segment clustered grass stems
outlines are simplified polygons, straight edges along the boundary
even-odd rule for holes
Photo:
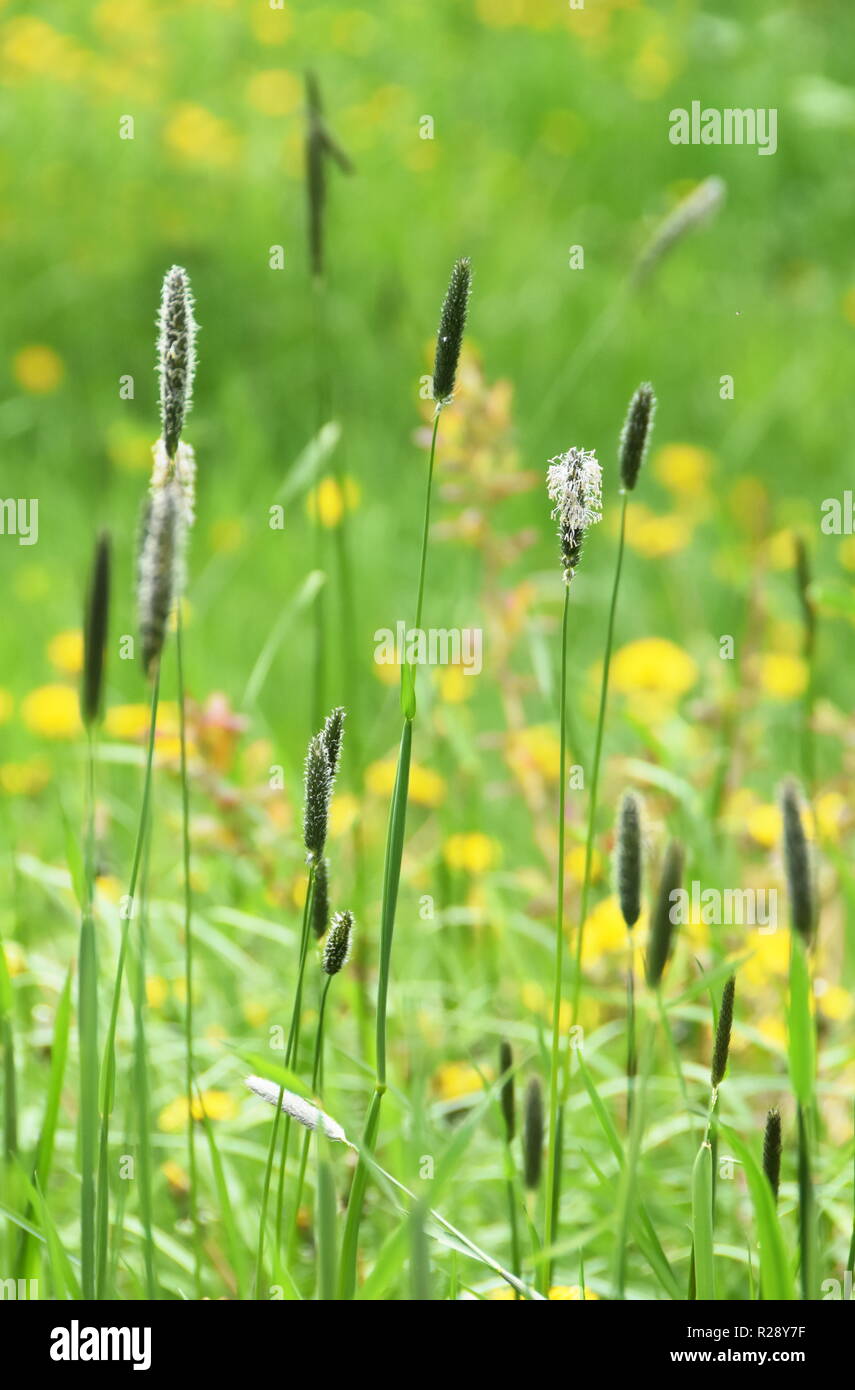
[[[192,524],[195,486],[195,461],[192,448],[180,441],[191,400],[196,361],[195,342],[197,328],[187,273],[174,265],[164,278],[158,324],[158,371],[160,379],[161,436],[154,447],[154,466],[139,539],[137,565],[137,604],[142,666],[152,685],[143,790],[122,927],[111,1008],[100,1076],[101,1120],[97,1201],[97,1295],[103,1298],[107,1277],[109,1214],[109,1127],[115,1095],[115,1048],[120,998],[128,949],[130,921],[139,916],[136,892],[148,833],[162,653],[171,616],[180,599],[184,578],[184,552],[187,528]],[[196,1203],[196,1172],[192,1112],[192,939],[189,905],[189,810],[183,713],[184,695],[182,675],[178,689],[181,722],[185,887],[185,965],[187,1000],[185,1037],[191,1203]],[[136,1021],[138,1066],[145,1069],[147,1062],[140,1031],[143,1025],[142,1000],[137,998]],[[149,1286],[153,1280],[153,1253],[150,1229],[144,1242]],[[144,944],[141,922],[137,966],[144,980]],[[138,1076],[134,1091],[140,1104],[148,1079]],[[194,1204],[197,1289],[201,1278]],[[144,1131],[149,1119],[138,1107],[140,1129]],[[142,1193],[143,1206],[149,1198]]]
[[[549,1101],[549,1127],[544,1229],[544,1245],[549,1251],[553,1240],[560,1198],[561,1140],[561,1115],[559,1103],[560,1025],[564,964],[564,909],[567,745],[567,664],[570,588],[580,560],[584,538],[588,529],[602,519],[601,468],[593,452],[572,448],[565,453],[550,460],[547,472],[547,493],[554,505],[551,515],[557,521],[564,590],[561,636],[559,711],[559,749],[558,852]],[[551,1273],[549,1254],[540,1270],[541,1290],[548,1289]]]
[[[309,943],[312,933],[315,868],[324,858],[333,788],[340,761],[345,713],[344,708],[336,708],[327,719],[323,728],[309,741],[304,770],[303,838],[308,869],[306,894],[301,925],[297,971],[285,1057],[285,1068],[296,1064],[299,1051],[303,988]],[[277,1144],[282,1103],[280,1098],[271,1132],[263,1182],[254,1281],[255,1298],[260,1298],[269,1193]],[[284,1184],[291,1119],[287,1117],[283,1135],[276,1208],[274,1259],[278,1259],[281,1243],[284,1202]],[[280,1096],[286,1093],[283,1085],[279,1087]]]
[[[339,1271],[338,1297],[350,1300],[355,1290],[359,1231],[368,1173],[367,1155],[373,1155],[383,1097],[387,1087],[386,1060],[387,1005],[392,946],[406,822],[413,726],[416,715],[415,671],[406,661],[402,667],[401,700],[403,723],[387,833],[384,863],[376,1021],[375,1084],[366,1119],[360,1149],[360,1157],[349,1195]],[[440,315],[433,374],[433,396],[436,404],[428,467],[414,628],[420,631],[424,599],[434,470],[438,427],[442,410],[452,402],[468,310],[472,276],[469,258],[461,258],[454,265]]]
[[[316,1095],[323,1092],[323,1060],[324,1032],[327,998],[332,980],[344,967],[349,959],[354,933],[354,915],[350,910],[334,913],[323,947],[321,958],[321,970],[324,977],[321,991],[316,1032],[311,1085],[312,1093]],[[287,1255],[289,1266],[292,1261],[297,1239],[299,1213],[310,1146],[310,1134],[306,1133],[304,1138],[297,1183],[293,1204]]]
[[[814,1297],[818,1262],[818,1233],[813,1181],[813,1163],[817,1123],[815,1111],[816,1031],[812,1005],[813,995],[811,960],[816,924],[816,911],[812,864],[803,819],[805,802],[798,784],[791,778],[781,788],[781,806],[783,829],[783,853],[788,889],[791,928],[790,937],[788,1030],[788,1056],[791,1083],[797,1103],[800,1264],[802,1295],[806,1300]]]
[[[610,670],[616,612],[623,564],[628,496],[635,488],[649,444],[656,407],[656,399],[651,385],[643,382],[631,399],[619,443],[619,466],[621,505],[618,549],[607,623],[589,799],[584,871],[576,945],[576,966],[573,1003],[573,1022],[577,1017],[581,986],[584,931],[588,911],[598,799],[599,778],[607,707]]]
[[[642,858],[641,802],[633,792],[626,792],[621,800],[616,836],[616,882],[618,901],[627,932],[628,957],[627,978],[627,1041],[626,1064],[627,1090],[627,1128],[631,1122],[633,1085],[637,1071],[637,1056],[635,1014],[634,948],[633,931],[641,912]]]
[[[95,857],[95,773],[97,753],[97,729],[102,709],[106,644],[108,632],[110,591],[110,539],[104,532],[96,540],[84,616],[84,657],[80,698],[81,718],[86,732],[87,752],[84,882],[78,962],[78,1023],[80,1066],[80,1104],[79,1121],[81,1164],[81,1257],[83,1297],[93,1300],[96,1288],[96,1179],[98,1159],[98,984],[97,945],[94,919]]]

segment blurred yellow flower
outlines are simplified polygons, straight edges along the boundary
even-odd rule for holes
[[[819,1009],[825,1017],[832,1021],[841,1022],[850,1018],[855,1007],[850,991],[839,985],[828,985],[823,989],[817,991]]]
[[[549,1301],[584,1301],[599,1300],[599,1295],[586,1286],[583,1294],[579,1285],[572,1286],[552,1286],[549,1291]]]
[[[182,158],[217,168],[224,168],[234,163],[239,153],[239,141],[231,126],[206,108],[192,103],[180,103],[170,118],[164,130],[164,139],[168,147]]]
[[[150,713],[150,708],[148,704],[138,703],[112,706],[106,710],[103,727],[106,733],[113,737],[130,740],[142,738],[148,732]]]
[[[453,834],[444,843],[443,854],[446,862],[451,869],[476,874],[482,873],[495,866],[500,857],[500,847],[497,841],[480,832]]]
[[[306,506],[311,519],[319,518],[322,525],[328,528],[334,528],[339,525],[346,511],[352,511],[358,506],[360,498],[360,488],[353,478],[345,477],[341,483],[333,476],[325,476],[319,483],[317,487],[308,494]]]
[[[297,109],[301,101],[303,88],[300,79],[291,71],[284,69],[271,69],[258,72],[251,76],[247,85],[247,100],[252,107],[266,115],[275,117],[288,115]]]
[[[790,942],[788,929],[781,922],[771,931],[758,929],[749,931],[746,943],[747,949],[752,953],[744,963],[740,972],[748,984],[760,986],[769,983],[770,979],[787,976],[789,966]]]
[[[256,5],[251,8],[250,26],[257,41],[266,45],[277,45],[284,44],[290,38],[293,31],[293,18],[289,7],[283,3],[281,7],[273,8],[268,5]]]
[[[628,505],[627,514],[626,542],[632,549],[648,558],[663,558],[683,550],[691,543],[693,529],[692,524],[685,516],[675,514],[661,515],[654,514],[643,503],[633,502]]]
[[[48,764],[42,759],[35,757],[25,761],[0,764],[0,788],[8,795],[32,795],[38,793],[49,782],[51,774]]]
[[[760,658],[759,671],[759,683],[764,692],[773,698],[785,700],[795,698],[803,694],[807,686],[808,674],[806,663],[799,657],[786,653],[764,653]]]
[[[783,1051],[787,1049],[787,1031],[784,1019],[780,1013],[761,1017],[757,1023],[757,1031],[763,1038],[777,1049]]]
[[[627,950],[628,932],[622,915],[617,897],[612,895],[599,902],[589,914],[584,927],[582,958],[584,965],[593,965],[604,955]],[[632,931],[638,936],[638,923]]]
[[[23,974],[27,969],[27,961],[25,953],[19,943],[11,940],[5,940],[2,947],[4,954],[7,971],[12,978]]]
[[[795,535],[793,529],[787,528],[776,533],[770,537],[767,546],[767,553],[768,561],[772,569],[780,571],[792,569],[796,558]]]
[[[332,801],[330,815],[330,833],[337,837],[345,834],[352,829],[359,815],[360,805],[358,798],[351,793],[343,792],[338,792]]]
[[[760,803],[749,807],[746,817],[746,828],[750,837],[757,843],[766,848],[774,848],[781,841],[783,830],[782,816],[779,806],[775,803]],[[807,838],[813,838],[814,832],[813,817],[809,808],[805,807],[802,812],[802,820]]]
[[[265,1005],[256,1001],[246,1001],[243,1007],[243,1013],[246,1020],[250,1027],[254,1029],[260,1029],[265,1025],[269,1017],[269,1008]]]
[[[57,634],[49,643],[47,649],[47,655],[52,664],[63,674],[71,676],[80,674],[83,664],[83,633],[79,630],[68,630]]]
[[[578,845],[571,848],[565,856],[565,873],[572,880],[580,884],[584,882],[585,873],[586,849],[585,845]],[[595,847],[592,852],[591,865],[591,882],[597,882],[602,874],[602,856]]]
[[[169,989],[168,983],[164,977],[158,975],[147,977],[146,982],[146,999],[150,1008],[156,1010],[162,1009],[168,997]]]
[[[558,779],[560,755],[560,743],[557,731],[550,725],[539,725],[511,731],[507,737],[506,756],[509,765],[514,771],[523,772],[535,770],[544,778],[554,781]]]
[[[437,682],[441,699],[448,704],[456,704],[464,702],[474,693],[478,682],[460,666],[451,665],[440,669],[437,674]]]
[[[200,1097],[194,1094],[192,1106],[192,1115],[195,1120],[202,1120],[204,1114],[212,1120],[230,1120],[237,1114],[237,1106],[234,1098],[230,1093],[214,1089],[204,1091]],[[162,1109],[158,1117],[158,1128],[162,1131],[168,1133],[180,1132],[187,1124],[188,1112],[187,1096],[179,1096]]]
[[[439,1098],[446,1101],[455,1100],[481,1090],[484,1085],[478,1071],[469,1062],[446,1062],[439,1066],[432,1077],[432,1088]]]
[[[21,710],[24,722],[30,730],[45,737],[59,739],[73,737],[81,730],[78,693],[69,686],[54,684],[38,688],[26,696],[22,703]]]
[[[446,792],[445,780],[437,773],[418,764],[413,763],[410,770],[409,798],[412,803],[433,809],[443,803]],[[366,769],[365,778],[366,787],[371,793],[384,797],[390,796],[394,787],[397,765],[395,759],[385,759],[373,763]]]
[[[187,1173],[175,1160],[169,1159],[162,1164],[160,1170],[174,1194],[185,1194],[189,1189],[189,1179]]]
[[[841,792],[830,791],[818,795],[814,802],[814,810],[818,831],[821,838],[832,843],[839,843],[842,829],[848,815],[848,800]]]
[[[695,683],[698,677],[698,668],[692,657],[668,638],[651,637],[634,640],[615,651],[611,669],[611,681],[614,689],[626,694],[641,692],[678,697],[686,693]]]
[[[6,689],[0,689],[0,724],[7,722],[11,716],[14,706],[13,696]]]
[[[24,390],[33,394],[48,394],[56,390],[64,379],[65,369],[61,358],[51,347],[43,345],[30,345],[20,350],[13,359],[13,374],[16,381]]]
[[[663,447],[655,455],[652,462],[652,468],[656,477],[668,490],[682,497],[694,499],[705,496],[714,458],[708,450],[688,444],[671,444]]]

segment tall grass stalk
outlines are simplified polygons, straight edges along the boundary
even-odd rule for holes
[[[376,1026],[375,1084],[366,1119],[358,1163],[350,1193],[339,1268],[339,1298],[351,1299],[355,1291],[359,1229],[367,1179],[366,1153],[373,1154],[382,1103],[387,1086],[386,1069],[387,1009],[392,947],[405,832],[414,718],[416,714],[415,671],[411,663],[402,666],[401,704],[404,717],[389,819],[384,862]],[[440,315],[433,372],[433,396],[436,402],[427,475],[414,628],[420,631],[423,612],[437,435],[443,407],[452,401],[467,315],[471,281],[471,263],[465,258],[455,263]]]
[[[561,1003],[563,980],[564,948],[565,827],[566,815],[566,727],[567,647],[570,589],[568,584],[564,591],[562,627],[559,711],[560,731],[557,890],[550,1066],[548,1149],[547,1160],[544,1232],[544,1245],[547,1251],[551,1250],[557,1223],[557,1212],[560,1158],[559,1131],[559,1095]],[[551,1281],[551,1260],[548,1254],[540,1272],[540,1291],[547,1294]]]
[[[101,1119],[99,1142],[97,1198],[96,1207],[97,1255],[96,1297],[100,1300],[106,1297],[108,1257],[109,1195],[110,1162],[109,1155],[110,1120],[115,1098],[116,1036],[130,925],[136,910],[135,897],[148,821],[160,682],[160,665],[158,661],[153,680],[149,716],[149,725],[142,795],[127,894],[122,910],[120,943],[107,1030],[102,1056],[99,1084]]]
[[[177,608],[176,652],[177,664],[177,695],[179,711],[180,769],[182,816],[182,868],[184,899],[184,964],[186,993],[184,1015],[185,1071],[185,1088],[187,1100],[187,1135],[189,1187],[188,1202],[193,1235],[194,1275],[197,1299],[201,1297],[202,1271],[201,1232],[198,1213],[198,1178],[196,1154],[194,1106],[193,997],[193,931],[192,926],[193,904],[191,873],[189,779],[187,757],[186,712],[186,692],[184,676],[184,657],[182,605],[180,599]]]
[[[95,732],[90,728],[87,732],[85,891],[81,922],[78,968],[78,1025],[80,1044],[80,1143],[81,1165],[81,1276],[84,1299],[94,1299],[96,1284],[95,1231],[98,1115],[98,1020],[97,953],[93,905],[94,901],[95,771],[96,757]]]
[[[154,1237],[150,1124],[150,1090],[148,1074],[148,1053],[145,1025],[147,945],[149,904],[148,891],[151,838],[151,814],[149,814],[141,873],[139,925],[136,941],[135,962],[136,970],[133,988],[134,1038],[134,1096],[136,1116],[137,1183],[142,1230],[146,1298],[153,1301],[157,1296],[154,1254]]]

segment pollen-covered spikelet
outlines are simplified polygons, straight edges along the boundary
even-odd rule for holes
[[[143,667],[146,674],[150,675],[161,654],[173,606],[181,591],[183,574],[184,504],[180,485],[174,477],[167,482],[153,490],[148,500],[143,519],[138,555],[137,588],[138,620],[141,638]]]
[[[601,469],[594,452],[573,448],[551,459],[547,471],[547,489],[549,498],[554,504],[551,516],[557,523],[564,582],[569,585],[578,566],[584,537],[587,530],[602,519],[601,481]]]
[[[323,735],[319,733],[310,740],[305,763],[304,840],[307,853],[315,863],[322,858],[327,834],[330,802],[332,791],[332,778],[327,750]]]
[[[329,1140],[350,1144],[341,1126],[324,1112],[303,1098],[287,1090],[282,1089],[275,1083],[255,1075],[251,1075],[245,1079],[245,1086],[267,1103],[275,1106],[279,1104],[283,1112],[310,1130],[320,1129]]]
[[[322,968],[325,974],[332,976],[340,972],[349,957],[354,921],[353,913],[347,910],[336,913],[333,917],[324,946],[322,960]]]
[[[624,491],[633,491],[646,453],[656,407],[656,398],[650,383],[643,383],[632,397],[620,440],[619,463],[621,484]]]
[[[163,442],[168,458],[174,458],[186,417],[192,403],[192,389],[196,363],[195,344],[197,325],[194,318],[192,297],[187,272],[181,267],[173,265],[164,278],[158,324],[158,370],[160,377],[160,404]]]

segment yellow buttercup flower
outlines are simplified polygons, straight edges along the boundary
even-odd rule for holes
[[[705,449],[688,444],[671,444],[663,447],[655,454],[651,465],[655,475],[668,490],[683,498],[696,499],[705,495],[713,463],[713,456]]]
[[[740,971],[747,983],[759,986],[768,984],[772,979],[786,977],[789,967],[790,947],[789,930],[783,923],[779,923],[773,931],[757,929],[749,932],[746,946],[752,953],[744,963]]]
[[[113,737],[129,740],[142,738],[149,730],[150,708],[146,703],[111,706],[106,712],[104,719],[104,731]]]
[[[35,795],[49,782],[51,774],[49,765],[41,758],[33,758],[22,762],[11,762],[0,765],[0,789],[8,795]]]
[[[571,848],[565,856],[565,874],[572,880],[580,884],[584,882],[586,857],[586,846],[578,845]],[[591,882],[597,882],[602,874],[602,857],[599,851],[594,848],[592,852],[591,863]]]
[[[571,1286],[551,1286],[548,1297],[550,1301],[584,1301],[599,1300],[599,1295],[585,1285],[584,1291],[577,1285]]]
[[[807,686],[808,674],[806,663],[799,657],[786,653],[765,653],[760,659],[759,674],[760,687],[772,698],[785,700],[795,698],[803,694]]]
[[[522,773],[534,770],[548,780],[557,781],[559,772],[560,752],[560,744],[558,732],[551,725],[529,727],[511,732],[508,736],[506,748],[507,761],[512,770]]]
[[[63,674],[70,676],[77,675],[82,671],[83,663],[83,633],[79,630],[69,630],[57,634],[48,644],[47,655],[52,664]]]
[[[25,697],[21,707],[22,716],[26,725],[30,730],[47,738],[72,738],[81,730],[78,693],[70,687],[56,684],[38,688]]]
[[[478,682],[460,666],[452,665],[439,670],[437,674],[437,682],[441,698],[445,702],[449,704],[456,704],[463,703],[474,693]]]
[[[202,106],[191,103],[180,103],[167,123],[164,133],[164,140],[171,150],[184,159],[217,168],[229,167],[237,160],[240,146],[238,138],[230,124]]]
[[[433,809],[443,803],[446,792],[445,780],[438,774],[418,764],[411,764],[409,784],[409,799],[412,803]],[[395,759],[384,759],[371,764],[366,770],[365,783],[369,792],[382,797],[390,796],[394,787],[397,765]]]
[[[443,850],[445,861],[451,869],[477,874],[485,872],[497,864],[500,854],[500,848],[497,842],[481,832],[454,834],[446,840]]]
[[[693,527],[685,516],[673,514],[659,515],[654,513],[642,503],[633,502],[628,505],[627,516],[626,543],[633,549],[648,558],[663,558],[683,550],[691,543]]]
[[[13,359],[13,375],[20,386],[26,391],[33,394],[50,394],[59,387],[65,377],[65,369],[61,358],[51,347],[44,345],[30,345],[20,350]]]
[[[432,1087],[440,1099],[447,1101],[455,1100],[474,1093],[483,1088],[482,1078],[474,1066],[467,1062],[456,1061],[442,1064],[435,1072],[432,1079]]]
[[[597,904],[587,917],[584,928],[582,957],[583,965],[593,965],[604,956],[627,950],[628,931],[620,910],[618,898],[612,894]],[[637,923],[633,930],[634,941],[639,935]],[[644,935],[644,928],[642,923],[641,939]]]
[[[331,803],[329,826],[332,837],[339,837],[350,831],[358,818],[360,810],[360,804],[358,798],[350,793],[338,792]]]
[[[269,1008],[265,1005],[256,1001],[247,1001],[243,1007],[243,1013],[246,1020],[250,1027],[254,1029],[260,1029],[265,1025],[269,1017]]]
[[[850,1018],[855,1007],[851,993],[840,985],[829,985],[817,993],[819,1009],[826,1018],[836,1022],[842,1022]]]
[[[770,850],[780,843],[783,833],[783,823],[780,808],[776,803],[759,803],[749,808],[746,818],[746,826],[749,836],[757,843]],[[801,813],[806,836],[811,840],[814,835],[813,816],[809,808],[805,807]]]
[[[612,688],[624,694],[647,693],[678,698],[691,689],[698,677],[698,668],[692,657],[668,638],[650,637],[631,642],[615,651],[611,667]]]
[[[848,799],[839,792],[831,791],[818,795],[814,802],[814,811],[820,838],[833,843],[839,843],[842,829],[848,814]]]
[[[333,476],[325,476],[319,483],[317,487],[310,492],[307,498],[307,512],[313,520],[317,517],[323,526],[329,529],[338,527],[346,511],[352,511],[358,506],[360,498],[360,489],[355,480],[349,477],[344,478],[341,483]]]
[[[146,997],[149,1007],[155,1010],[162,1009],[168,997],[169,989],[168,982],[161,976],[151,976],[146,978]]]
[[[247,85],[247,100],[253,108],[268,116],[279,117],[289,115],[299,107],[302,97],[302,82],[294,73],[285,69],[271,69],[258,72],[251,76]]]
[[[232,1119],[237,1113],[237,1105],[234,1098],[230,1093],[214,1089],[204,1091],[200,1097],[194,1094],[192,1106],[192,1116],[194,1120],[201,1121],[205,1115],[211,1120],[215,1121]],[[168,1133],[180,1132],[187,1124],[188,1112],[188,1104],[186,1096],[179,1096],[162,1109],[158,1117],[158,1128],[162,1131]]]

